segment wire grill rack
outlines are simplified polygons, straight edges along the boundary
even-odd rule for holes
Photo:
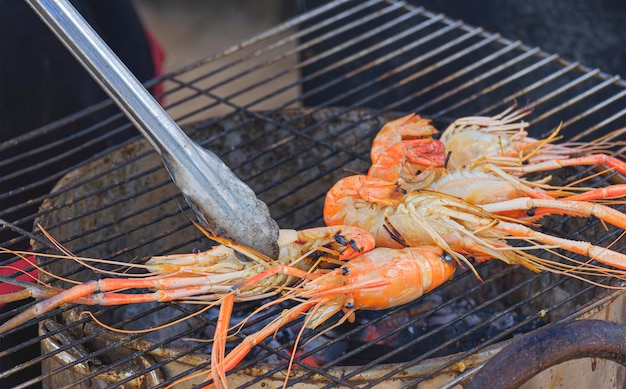
[[[322,225],[321,211],[325,192],[341,177],[368,169],[371,140],[385,121],[411,111],[433,119],[440,129],[454,118],[475,114],[494,115],[515,103],[532,103],[531,135],[544,138],[563,121],[563,139],[588,142],[626,125],[626,81],[473,26],[402,2],[373,0],[361,2],[336,0],[297,16],[265,32],[192,63],[147,84],[164,83],[162,99],[170,115],[204,146],[213,150],[266,202],[282,228],[304,228]],[[189,251],[210,245],[186,218],[184,203],[156,157],[112,103],[107,101],[0,144],[2,173],[0,194],[1,246],[45,250],[49,245],[33,225],[37,221],[77,255],[139,262],[151,255]],[[486,281],[482,284],[464,271],[440,290],[412,304],[376,314],[364,312],[364,319],[340,331],[335,329],[296,358],[296,372],[287,385],[366,388],[391,381],[410,386],[438,379],[474,357],[481,362],[491,356],[500,341],[551,322],[574,318],[619,295],[568,277],[539,274],[493,262],[477,266]],[[24,360],[0,370],[0,379],[21,379],[18,387],[50,385],[114,387],[125,386],[165,387],[180,378],[209,368],[205,344],[182,341],[189,337],[209,336],[215,323],[214,315],[196,317],[169,334],[111,334],[69,307],[62,307],[2,336],[0,359],[22,352]],[[231,375],[242,388],[269,382],[281,386],[293,341],[281,335],[267,341]],[[143,328],[193,313],[197,308],[182,304],[152,304],[131,312],[117,307],[97,307],[93,313],[115,327]],[[542,224],[543,231],[606,246],[614,241],[613,250],[623,251],[626,245],[619,229],[606,229],[596,221],[553,218]],[[95,274],[65,262],[39,258],[41,264],[54,272],[80,280],[92,279]],[[555,172],[555,180],[568,184],[594,172],[593,167]],[[317,367],[301,362],[318,351],[334,356]],[[282,310],[278,306],[253,321],[245,335]],[[1,322],[28,307],[31,303],[6,307],[0,315]],[[594,187],[622,181],[618,174],[607,174],[593,180]],[[379,338],[358,341],[367,327],[382,330]],[[1,266],[11,265],[18,258],[6,256],[0,259]],[[32,335],[13,344],[9,340],[25,332]],[[254,304],[243,304],[239,310],[243,316]],[[615,284],[612,279],[597,279],[598,283]]]

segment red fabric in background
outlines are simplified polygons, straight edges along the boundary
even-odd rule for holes
[[[155,73],[154,76],[157,77],[161,76],[163,73],[164,63],[165,57],[165,53],[162,47],[151,31],[145,28],[145,33],[148,43],[153,63]],[[164,92],[163,83],[160,83],[153,87],[151,92],[154,96],[158,96]],[[157,99],[162,106],[163,103],[162,98]]]
[[[23,270],[32,267],[28,261],[22,260],[18,260],[8,265],[9,267],[0,267],[0,275],[5,276],[10,276],[17,272],[16,268]],[[37,269],[33,269],[28,272],[15,277],[15,279],[28,282],[36,282],[38,275]],[[18,291],[23,288],[14,285],[2,282],[0,285],[0,294],[5,294],[12,293]],[[33,263],[34,263],[35,257],[31,255],[27,259]],[[1,308],[4,304],[0,304]]]

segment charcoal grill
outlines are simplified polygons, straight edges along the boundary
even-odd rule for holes
[[[199,60],[148,84],[163,83],[166,110],[200,143],[216,152],[267,203],[282,228],[303,228],[322,225],[321,212],[325,192],[340,177],[368,169],[370,141],[384,122],[410,110],[431,118],[441,127],[455,117],[477,114],[494,115],[515,102],[531,102],[535,108],[530,119],[532,136],[543,137],[562,122],[564,139],[588,141],[626,125],[626,81],[473,26],[399,2],[372,0],[365,2],[335,1],[303,13],[261,34]],[[112,139],[132,129],[121,113],[110,114],[112,103],[107,101],[0,145],[2,151],[1,242],[3,247],[47,249],[48,244],[32,225],[36,220],[76,254],[124,261],[145,260],[146,256],[205,248],[210,244],[190,224],[184,204],[152,151],[137,137],[120,143]],[[548,324],[588,317],[624,322],[626,302],[623,292],[595,287],[572,278],[539,274],[493,262],[477,266],[485,281],[484,285],[463,271],[436,293],[410,305],[373,315],[329,339],[307,353],[347,343],[351,348],[319,368],[299,362],[308,355],[299,356],[289,385],[304,387],[451,387],[462,383],[513,336]],[[112,334],[65,306],[2,336],[1,358],[24,351],[28,355],[15,366],[3,366],[0,378],[20,381],[19,387],[119,387],[164,387],[182,377],[208,368],[205,345],[181,339],[210,333],[215,319],[210,315],[195,318],[177,332],[155,339],[145,334]],[[240,387],[281,386],[292,340],[279,337],[258,346],[260,350],[230,375]],[[163,323],[163,317],[180,317],[197,309],[186,304],[145,305],[130,313],[117,307],[93,309],[94,314],[116,327],[134,328]],[[555,218],[543,223],[545,231],[606,246],[620,237],[621,230],[607,229],[595,221]],[[57,273],[83,280],[94,276],[65,262],[40,259],[43,265]],[[366,326],[392,326],[382,337],[355,344],[354,340]],[[555,179],[568,184],[594,172],[592,167],[556,172]],[[594,364],[595,376],[624,378],[616,365]],[[6,346],[14,335],[37,328],[38,333],[13,345]],[[592,182],[599,187],[624,178],[610,173]],[[382,348],[393,335],[404,340],[401,347]],[[0,317],[2,322],[26,306],[8,308]],[[27,178],[44,170],[49,175],[35,182]],[[71,161],[80,154],[93,156],[78,165]],[[619,287],[616,280],[600,278],[595,282]],[[623,252],[626,242],[621,238],[611,248]],[[11,265],[17,258],[2,257],[0,265]],[[468,308],[461,313],[454,312],[461,304]]]

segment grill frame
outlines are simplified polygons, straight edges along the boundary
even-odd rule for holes
[[[239,165],[230,165],[241,178],[244,167],[270,155],[290,140],[308,140],[312,146],[335,153],[325,157],[332,160],[337,155],[344,159],[340,164],[333,164],[318,174],[333,172],[337,173],[340,167],[353,163],[361,170],[370,162],[365,147],[375,133],[370,131],[365,138],[354,142],[351,148],[339,147],[334,142],[337,139],[321,138],[316,131],[322,124],[304,127],[304,131],[272,118],[271,115],[254,108],[260,107],[254,96],[241,102],[237,98],[253,91],[259,82],[254,78],[255,71],[285,59],[281,53],[259,64],[249,65],[252,58],[264,57],[272,49],[307,36],[306,22],[314,21],[315,15],[323,15],[335,8],[345,12],[358,14],[360,9],[379,8],[375,13],[378,17],[387,14],[402,13],[409,21],[419,17],[424,29],[437,26],[433,34],[445,35],[448,31],[459,35],[453,39],[446,38],[448,44],[426,52],[406,62],[415,66],[406,70],[409,74],[394,83],[379,86],[379,81],[389,81],[404,71],[396,68],[362,84],[361,89],[376,87],[375,93],[367,93],[367,100],[356,98],[356,102],[347,98],[359,88],[344,88],[346,93],[326,99],[327,104],[345,105],[345,108],[336,108],[336,116],[349,114],[352,109],[371,104],[376,97],[392,94],[392,90],[405,88],[413,82],[427,76],[431,77],[439,71],[445,71],[445,65],[457,60],[467,60],[481,45],[500,48],[494,52],[499,54],[482,56],[480,61],[442,78],[433,78],[441,80],[400,99],[393,99],[393,103],[378,107],[374,103],[371,109],[372,116],[391,111],[414,111],[444,122],[446,118],[474,114],[476,111],[468,111],[479,97],[487,101],[477,113],[494,114],[517,99],[533,97],[532,102],[537,106],[529,122],[536,130],[535,136],[545,136],[556,125],[552,118],[564,119],[566,139],[577,140],[596,136],[598,131],[617,128],[626,121],[626,110],[613,110],[607,118],[597,119],[600,114],[610,110],[621,101],[626,101],[626,81],[563,59],[420,8],[411,7],[403,3],[372,1],[356,6],[350,2],[334,2],[287,21],[274,28],[234,46],[209,56],[149,83],[152,86],[162,81],[169,84],[164,95],[167,107],[175,118],[184,124],[201,120],[202,115],[212,115],[213,108],[234,108],[235,112],[209,120],[202,124],[221,123],[231,116],[243,112],[268,124],[275,132],[284,131],[283,143],[260,151],[251,161],[244,160]],[[33,156],[51,152],[60,143],[50,143],[42,148],[29,148],[30,143],[38,137],[67,131],[70,125],[89,120],[90,117],[111,106],[110,102],[105,102],[0,145],[0,150],[11,154],[20,147],[29,151],[15,154],[17,156],[2,160],[2,167],[13,170],[12,167],[19,164],[27,166],[15,169],[14,173],[2,176],[5,183],[14,178],[35,172],[42,167],[30,166],[24,162]],[[34,218],[43,216],[42,211],[31,212],[30,202],[36,204],[48,197],[47,195],[34,196],[29,201],[17,201],[17,204],[4,209],[0,215],[4,232],[17,231],[2,239],[2,246],[19,247],[27,243],[27,239],[42,239],[27,232]],[[259,171],[242,176],[273,209],[294,193],[289,192],[274,196],[273,190],[294,177],[273,179],[269,185],[262,182],[276,165],[269,164]],[[374,63],[368,60],[375,50],[355,51],[357,57],[347,57],[328,66],[341,70],[344,74],[367,74],[369,70],[385,63],[384,58],[396,58],[394,53],[378,58]],[[300,87],[306,80],[297,76],[296,82],[280,81],[282,76],[302,68],[302,61],[296,68],[288,66],[268,78],[262,78],[261,84],[276,81],[276,90],[262,96],[261,103],[271,103],[271,96]],[[83,163],[68,163],[57,173],[33,184],[43,188],[75,169],[131,144],[136,138],[125,141],[120,145],[104,149]],[[494,91],[536,71],[544,71],[544,65],[550,68],[548,75],[521,90],[513,90],[503,98]],[[104,125],[113,124],[113,133],[122,133],[130,128],[119,112],[86,128],[85,133],[103,132]],[[290,207],[287,212],[274,216],[278,221],[287,220],[305,207],[318,207],[324,190],[320,190],[314,202]],[[617,292],[601,293],[594,299],[595,303],[565,315],[561,320],[570,320],[597,305],[597,302],[616,297]],[[219,76],[222,70],[233,66],[251,66],[236,78],[215,82],[210,79]],[[461,83],[446,93],[440,93],[438,99],[431,99],[407,109],[407,101],[419,101],[419,98],[429,98],[429,93],[437,92],[439,88]],[[509,58],[488,72],[463,82],[462,79],[494,60]],[[334,20],[331,17],[322,23],[331,29],[328,38],[340,35],[338,27],[332,27],[335,22],[344,26],[351,26],[340,18],[339,12]],[[29,188],[15,188],[0,194],[0,200],[4,199],[10,202],[15,198],[29,193]],[[224,83],[249,83],[235,94],[223,95],[219,89]],[[458,55],[446,56],[447,50],[455,48],[455,45],[472,39],[483,39],[458,52]],[[282,227],[301,228],[320,224],[320,216]],[[338,383],[338,378],[321,369],[306,368],[305,378],[317,373]],[[322,85],[296,95],[296,102],[307,101],[307,96],[315,95]],[[228,145],[220,136],[227,136],[229,132],[209,138],[209,147],[213,149],[220,144]],[[604,100],[592,101],[582,113],[577,113],[582,103],[598,95],[609,94]],[[531,66],[516,71],[509,70],[509,66],[519,66],[529,59],[538,60]],[[97,135],[90,139],[96,149],[112,135],[107,130],[103,140],[98,140]],[[415,71],[415,67],[430,59],[445,57],[434,64]],[[152,237],[135,244],[145,246],[173,231],[164,231],[163,235]],[[353,39],[341,46],[332,55],[349,54],[347,43],[357,43]],[[391,51],[406,58],[412,52],[404,46]],[[497,81],[485,81],[501,72],[513,72],[509,76]],[[358,119],[338,137],[346,136],[350,131],[361,124]],[[570,180],[575,180],[588,173],[591,169],[580,169]],[[352,80],[347,77],[332,77],[332,85]],[[232,150],[227,148],[220,150],[219,155],[228,160]],[[0,315],[2,321],[24,308],[19,308]],[[64,244],[81,237],[57,236]],[[616,231],[606,235],[601,242],[609,242],[617,236]],[[313,49],[316,41],[302,43],[302,50]],[[437,105],[450,98],[460,98],[460,100],[445,106]],[[12,219],[13,212],[23,211],[28,216]],[[216,68],[209,71],[204,66],[221,61]],[[304,182],[296,191],[305,189],[315,181]],[[381,36],[386,30],[379,28],[370,37]],[[557,87],[549,88],[547,85],[555,80],[563,83]],[[193,234],[189,242],[200,241],[200,233]],[[0,260],[0,266],[12,263],[14,258]],[[240,143],[234,149],[245,147],[255,139]],[[578,294],[595,293],[583,286]],[[274,164],[282,165],[290,163],[289,157]],[[590,227],[586,225],[574,232],[574,236]],[[43,160],[48,164],[55,164],[55,157]],[[560,78],[571,73],[573,78],[565,81]],[[596,184],[601,185],[612,176],[602,178]],[[254,362],[245,363],[238,370],[250,367]],[[485,347],[500,337],[494,337],[482,346]],[[301,50],[288,56],[302,56]],[[44,317],[51,317],[62,311],[58,310]],[[256,47],[266,41],[270,44],[261,48]],[[46,226],[54,234],[56,226]],[[304,378],[296,378],[289,383],[297,383]],[[425,38],[430,35],[421,38],[424,43],[433,44]],[[188,108],[192,102],[201,108]],[[311,111],[316,112],[324,107],[313,107]],[[558,283],[551,283],[551,290],[558,287]],[[274,112],[285,108],[284,106],[274,107]],[[77,150],[89,150],[87,146],[80,146]],[[509,336],[511,331],[504,331],[502,337]],[[479,351],[479,348],[470,349],[470,354]],[[74,134],[71,138],[80,138],[82,134]],[[70,140],[60,136],[58,142]],[[183,245],[171,247],[174,250],[181,249]],[[518,56],[502,57],[516,52]],[[322,62],[319,57],[313,63],[318,64]],[[43,339],[31,339],[30,344]],[[615,93],[606,92],[606,89],[616,90]],[[39,361],[37,358],[31,360],[31,364]],[[302,27],[295,32],[290,28]],[[322,55],[333,57],[326,51]],[[549,90],[542,94],[539,92],[546,88]],[[179,113],[181,109],[188,109],[187,112]],[[272,349],[266,345],[264,347],[269,352]],[[125,231],[116,231],[116,234],[123,234]],[[541,276],[533,276],[529,282]],[[189,225],[174,228],[189,228]],[[87,342],[84,338],[77,343]],[[83,381],[94,377],[86,376]],[[581,94],[578,89],[586,89]],[[27,342],[17,347],[25,347]],[[4,350],[0,356],[8,354]],[[386,49],[387,44],[379,45]],[[343,69],[348,65],[355,67]],[[524,299],[519,304],[527,303]]]

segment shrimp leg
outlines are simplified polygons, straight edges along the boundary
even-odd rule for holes
[[[584,201],[577,201],[566,199],[538,199],[529,197],[525,197],[493,203],[481,205],[484,210],[488,212],[493,213],[516,210],[524,210],[529,211],[530,218],[535,218],[550,214],[564,214],[579,217],[595,217],[619,228],[626,229],[626,216],[625,214],[605,205]]]
[[[569,201],[573,200],[580,201],[588,201],[592,200],[603,199],[618,198],[626,196],[626,184],[617,184],[602,188],[598,188],[581,193],[570,196],[565,199]]]
[[[200,277],[177,277],[142,279],[131,278],[127,279],[122,278],[118,279],[112,278],[88,281],[63,291],[32,306],[0,325],[0,333],[6,332],[31,319],[44,314],[66,303],[85,303],[91,305],[120,305],[147,302],[167,302],[216,292],[216,286],[226,281],[230,281],[241,278],[243,274],[229,273],[229,274]],[[146,288],[159,289],[155,292],[139,294],[106,293],[113,291],[133,288]],[[228,287],[223,287],[227,291]]]
[[[513,223],[505,222],[501,222],[495,227],[500,231],[505,232],[515,237],[521,237],[528,238],[546,244],[555,246],[574,253],[580,254],[604,264],[620,269],[626,270],[626,255],[616,251],[603,247],[594,245],[588,242],[572,240],[553,236],[536,231],[528,227]]]
[[[226,380],[226,373],[234,368],[248,355],[252,348],[265,339],[274,334],[287,324],[295,320],[301,315],[308,311],[318,303],[314,301],[306,301],[282,313],[279,317],[255,334],[248,336],[238,345],[224,358],[219,358],[214,362],[212,353],[212,370],[205,380],[206,381],[213,379],[218,388],[223,388],[227,387]],[[223,350],[225,347],[225,342],[221,341],[214,343],[213,351],[223,355]],[[226,338],[222,330],[219,338]]]
[[[510,222],[482,215],[475,215],[455,210],[447,210],[448,213],[464,220],[468,223],[505,234],[510,238],[516,238],[533,241],[560,248],[575,253],[586,256],[599,262],[626,271],[626,254],[621,253],[604,247],[594,245],[588,242],[578,241],[556,237],[536,231],[525,225]],[[626,227],[626,215],[619,212],[609,207],[583,202],[578,203],[558,200],[549,201],[527,198],[526,203],[520,202],[513,208],[522,209],[527,208],[531,205],[541,204],[558,209],[562,209],[577,216],[595,216],[621,228]],[[516,204],[514,200],[501,203],[507,205]],[[492,255],[497,258],[508,262],[504,256]],[[480,252],[484,249],[473,247],[467,247]],[[519,256],[520,264],[525,265],[523,258]],[[488,255],[493,253],[485,251]]]
[[[594,154],[591,155],[580,157],[550,160],[536,163],[531,163],[527,165],[517,167],[507,168],[507,170],[511,170],[523,174],[534,172],[553,170],[565,167],[575,166],[598,165],[604,165],[614,170],[623,175],[626,175],[626,162],[611,156],[603,154]]]
[[[282,312],[279,316],[258,332],[249,335],[224,358],[221,358],[221,343],[217,351],[217,361],[212,362],[212,370],[207,379],[214,379],[217,387],[226,387],[225,373],[235,367],[249,352],[256,345],[302,315],[306,313],[305,328],[315,328],[339,312],[344,312],[338,324],[350,318],[357,309],[386,309],[413,301],[451,279],[456,269],[456,262],[440,248],[431,245],[401,249],[377,248],[350,261],[340,268],[324,274],[315,274],[288,266],[278,266],[254,276],[237,286],[237,290],[255,286],[262,278],[273,277],[278,273],[305,279],[302,283],[284,296],[261,307],[258,311],[290,299],[301,302],[295,306]],[[220,336],[225,340],[227,326],[220,326]]]

